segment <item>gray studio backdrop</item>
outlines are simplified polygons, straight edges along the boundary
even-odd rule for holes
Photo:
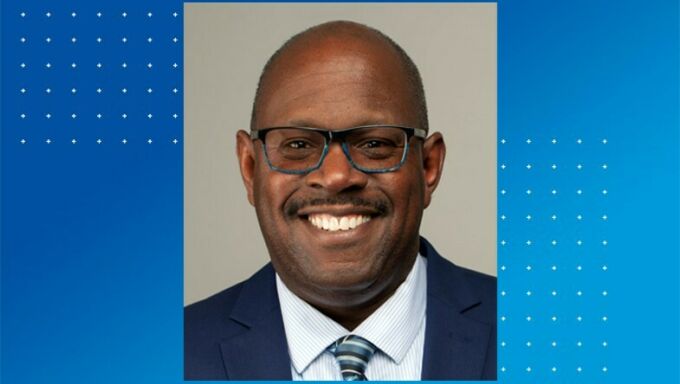
[[[185,286],[184,297],[185,305],[197,301],[247,278],[269,260],[253,207],[248,204],[240,177],[235,154],[235,134],[238,129],[248,129],[252,102],[260,72],[268,57],[290,36],[311,26],[327,21],[341,19],[363,23],[378,29],[390,36],[407,51],[421,71],[429,107],[430,131],[442,131],[448,150],[442,181],[425,213],[421,233],[431,241],[440,253],[459,265],[496,275],[496,62],[496,4],[297,4],[185,3],[184,79],[185,127],[184,142]]]

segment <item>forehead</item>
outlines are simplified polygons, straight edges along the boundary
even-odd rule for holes
[[[361,40],[355,36],[328,36],[302,40],[285,49],[272,64],[263,81],[257,116],[257,127],[281,125],[290,125],[294,121],[305,120],[309,124],[330,128],[345,128],[349,126],[376,123],[413,124],[415,116],[413,97],[408,77],[398,52],[385,41],[375,38]]]

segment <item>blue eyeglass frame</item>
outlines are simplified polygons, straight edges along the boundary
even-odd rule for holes
[[[328,152],[330,144],[334,138],[339,139],[343,151],[347,159],[353,168],[368,174],[377,174],[397,171],[405,163],[409,149],[409,142],[412,137],[423,139],[428,135],[425,129],[404,126],[384,124],[376,124],[374,125],[365,125],[339,130],[331,130],[313,127],[293,126],[285,126],[269,127],[256,130],[250,132],[250,138],[253,140],[258,140],[262,141],[264,155],[268,165],[272,170],[286,174],[290,174],[301,175],[309,173],[320,168]],[[356,164],[352,159],[346,142],[343,138],[353,131],[366,128],[379,128],[379,127],[400,129],[406,133],[406,141],[403,154],[399,164],[390,168],[382,169],[366,169]],[[312,167],[300,170],[289,170],[280,168],[273,165],[270,160],[267,153],[265,139],[268,132],[273,130],[282,129],[290,129],[292,128],[320,132],[326,137],[324,148],[317,164]]]

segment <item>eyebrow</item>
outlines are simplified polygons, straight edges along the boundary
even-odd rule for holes
[[[367,118],[369,119],[358,120],[349,126],[345,127],[337,127],[341,129],[361,126],[374,125],[379,125],[383,124],[388,125],[403,125],[403,122],[389,121],[383,119]],[[321,128],[328,129],[328,127],[322,125],[315,122],[311,120],[299,119],[293,119],[295,120],[290,120],[286,126],[297,127],[304,127]]]

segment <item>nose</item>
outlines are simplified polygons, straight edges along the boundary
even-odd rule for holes
[[[331,143],[328,148],[328,152],[319,168],[308,174],[306,178],[307,185],[314,188],[325,189],[330,192],[335,193],[352,190],[361,189],[365,187],[368,181],[368,175],[354,168],[345,154],[340,143]]]

